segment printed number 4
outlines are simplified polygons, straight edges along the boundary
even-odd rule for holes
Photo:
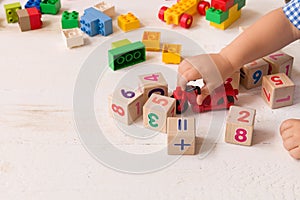
[[[153,74],[149,76],[146,76],[145,75],[144,80],[154,81],[158,81],[159,75],[157,74]]]

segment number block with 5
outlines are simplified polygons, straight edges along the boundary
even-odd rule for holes
[[[276,74],[270,75],[263,77],[262,88],[262,96],[265,101],[272,109],[292,105],[293,101],[295,86],[294,84],[285,73],[280,73]]]
[[[123,88],[116,89],[111,97],[111,99],[109,105],[109,110],[111,111],[113,118],[127,125],[129,125],[133,123],[138,117],[142,115],[142,109],[145,102],[143,97],[143,93],[138,92],[130,89],[126,87],[121,87]]]
[[[153,93],[143,107],[143,123],[145,127],[156,131],[166,132],[167,126],[167,118],[170,117],[174,117],[176,113],[176,100],[173,98],[168,97]]]
[[[246,108],[235,106],[231,106],[229,112],[227,119],[226,128],[225,138],[225,142],[235,144],[243,145],[247,146],[251,146],[252,140],[252,136],[254,127],[255,115],[256,111],[254,109]]]

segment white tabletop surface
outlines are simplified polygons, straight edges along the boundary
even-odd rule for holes
[[[60,31],[60,15],[43,15],[44,24],[42,29],[21,33],[17,24],[6,24],[3,5],[13,1],[1,0],[0,19],[0,86],[0,199],[6,200],[23,199],[171,199],[300,199],[300,172],[299,162],[291,158],[283,147],[278,129],[282,120],[293,117],[300,117],[299,107],[300,103],[299,97],[300,71],[299,42],[293,43],[283,50],[295,57],[292,79],[296,84],[296,93],[293,106],[272,110],[260,99],[260,89],[245,90],[241,87],[241,94],[237,105],[255,108],[257,112],[253,142],[253,146],[246,147],[224,143],[224,124],[211,152],[203,157],[198,156],[184,156],[172,164],[162,169],[138,175],[116,171],[98,162],[84,147],[76,131],[73,110],[73,93],[77,77],[84,62],[93,50],[102,43],[119,35],[123,32],[117,27],[116,18],[113,19],[114,33],[108,37],[96,36],[92,38],[85,35],[85,46],[69,50],[64,45]],[[183,34],[193,40],[207,52],[217,52],[239,34],[239,26],[247,26],[269,11],[283,5],[283,0],[248,0],[247,5],[242,11],[242,17],[225,32],[209,26],[208,22],[203,17],[195,16],[195,22],[190,30],[167,25],[156,18],[158,10],[162,5],[172,5],[175,1],[154,0],[150,1],[126,0],[120,1],[112,0],[118,14],[132,12],[141,20],[143,28],[161,28]],[[165,135],[160,135],[148,143],[129,136],[125,137],[114,135],[115,125],[108,120],[107,126],[111,141],[117,146],[131,152],[142,152],[147,153],[165,147]],[[98,1],[62,0],[62,10],[77,10],[82,14],[84,9],[98,3]],[[101,117],[101,107],[96,112]],[[206,138],[199,135],[202,142]],[[131,162],[124,159],[119,162]],[[110,83],[104,80],[104,85]],[[21,1],[23,6],[26,1]]]

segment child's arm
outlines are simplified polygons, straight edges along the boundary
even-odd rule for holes
[[[292,42],[300,38],[300,31],[288,20],[281,7],[271,12],[264,16],[253,25],[247,29],[241,34],[230,44],[226,47],[218,54],[205,54],[188,58],[183,61],[179,66],[178,71],[178,83],[181,87],[185,87],[186,82],[197,79],[203,78],[206,84],[201,90],[202,94],[198,96],[197,101],[200,104],[205,97],[214,89],[220,85],[233,73],[241,68],[245,64],[278,50]]]
[[[280,129],[280,133],[282,137],[283,141],[283,144],[286,150],[288,150],[291,156],[296,159],[300,159],[300,120],[298,119],[288,119],[282,123]]]

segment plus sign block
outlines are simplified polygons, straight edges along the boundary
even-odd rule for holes
[[[293,99],[294,95],[295,85],[289,77],[284,73],[277,73],[279,74],[274,74],[266,76],[263,77],[262,86],[262,94],[261,94],[266,103],[273,109],[291,105],[293,104]]]
[[[241,83],[245,88],[249,89],[261,86],[263,76],[267,75],[268,73],[269,64],[267,62],[262,59],[257,59],[259,60],[256,60],[243,66],[240,71],[241,73]]]
[[[144,31],[142,38],[142,41],[145,46],[147,51],[160,51],[160,37],[161,33],[160,32]]]
[[[289,76],[290,78],[293,65],[293,57],[283,52],[279,51],[277,52],[276,52],[264,57],[264,60],[268,62],[269,64],[269,69],[268,74],[284,73],[288,76]]]
[[[195,153],[195,122],[194,118],[187,118],[169,117],[167,121],[167,125],[168,145],[168,154],[171,155],[194,155]]]
[[[14,23],[18,22],[17,10],[20,10],[21,8],[21,4],[19,2],[15,2],[17,3],[5,4],[4,7],[6,15],[7,23]]]
[[[162,61],[167,64],[179,64],[181,61],[181,47],[183,47],[179,44],[163,44],[162,53]]]
[[[144,93],[144,97],[146,100],[154,93],[160,94],[161,95],[168,96],[168,85],[162,73],[158,72],[156,73],[155,73],[140,75],[138,76],[139,80],[139,88],[142,93]]]
[[[142,111],[143,107],[145,100],[144,102],[143,94],[139,92],[124,86],[116,89],[113,94],[110,98],[109,102],[109,110],[112,114],[113,118],[118,121],[127,125],[129,125],[133,123],[136,119],[142,115]]]
[[[143,108],[143,121],[144,127],[155,131],[166,132],[167,128],[167,118],[170,117],[174,117],[176,114],[176,100],[173,98],[168,97],[153,93],[150,97],[145,104]]]
[[[247,146],[251,146],[252,142],[252,136],[254,128],[254,124],[256,111],[254,109],[246,108],[235,106],[231,106],[229,112],[227,119],[226,128],[225,138],[225,142],[229,143],[242,145]]]
[[[103,1],[104,2],[97,3],[99,4],[94,5],[94,9],[95,8],[102,12],[108,16],[112,18],[116,15],[115,10],[115,6],[109,3],[107,3]]]

